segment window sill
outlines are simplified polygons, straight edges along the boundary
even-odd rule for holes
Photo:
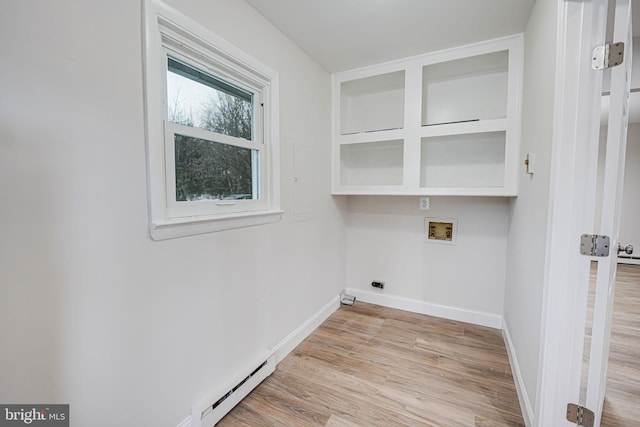
[[[150,237],[155,241],[170,239],[233,229],[279,222],[284,211],[278,210],[266,211],[248,212],[223,215],[191,217],[168,220],[152,221],[150,228]]]

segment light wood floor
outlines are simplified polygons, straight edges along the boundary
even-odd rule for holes
[[[277,370],[219,422],[219,426],[345,426],[440,426],[511,427],[524,425],[501,332],[497,330],[357,302],[353,307],[341,307],[278,365]]]
[[[601,427],[631,427],[640,425],[640,266],[619,265],[617,277],[608,372],[607,386]]]

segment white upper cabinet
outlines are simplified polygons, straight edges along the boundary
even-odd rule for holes
[[[522,36],[509,37],[415,57],[333,75],[333,194],[516,196],[520,132],[520,104],[522,88]]]

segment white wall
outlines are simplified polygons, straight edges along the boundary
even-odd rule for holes
[[[620,243],[624,245],[634,245],[634,252],[633,256],[640,256],[640,193],[637,189],[637,183],[640,182],[640,123],[630,123],[628,129],[626,156],[625,166],[620,233]],[[600,140],[598,168],[598,192],[596,206],[600,206],[602,202],[602,189],[606,150],[606,144],[607,126],[602,126],[600,132]],[[600,221],[601,214],[600,210],[596,210],[596,229],[598,229]]]
[[[542,309],[542,297],[544,277],[547,221],[549,197],[550,162],[554,104],[555,65],[557,2],[553,0],[537,0],[534,6],[525,33],[525,45],[523,111],[521,158],[527,153],[535,153],[537,158],[536,173],[532,176],[525,173],[523,165],[520,170],[519,197],[513,200],[511,208],[511,219],[509,228],[504,319],[514,351],[512,357],[519,371],[521,397],[530,416],[534,408],[536,395]]]
[[[625,245],[630,244],[634,246],[635,250],[634,256],[639,256],[640,246],[640,221],[638,220],[640,211],[640,194],[637,190],[637,184],[640,180],[640,93],[636,92],[631,94],[630,109],[630,122],[628,131],[622,211],[620,238],[621,243]],[[604,170],[604,161],[606,153],[606,121],[608,117],[608,97],[604,96],[603,111],[601,115],[601,123],[600,144],[598,168],[599,180],[597,206],[600,206],[602,195],[602,182]],[[636,89],[640,88],[640,37],[634,37],[633,44],[633,56],[631,88]],[[604,90],[608,91],[610,83],[610,73],[604,73]],[[596,210],[596,223],[599,224],[601,211]]]
[[[620,238],[623,245],[630,244],[634,246],[634,256],[640,256],[640,191],[638,191],[638,183],[640,183],[640,124],[636,123],[630,125],[628,131],[624,185]]]
[[[622,217],[620,227],[620,242],[624,245],[632,245],[635,249],[633,256],[640,256],[640,192],[636,187],[638,182],[640,182],[640,123],[638,122],[640,115],[640,101],[631,105],[634,110],[629,114],[635,118],[636,122],[629,124],[629,129],[627,139],[627,156],[625,164],[624,177],[624,192],[622,196]],[[631,76],[631,86],[634,90],[640,88],[640,37],[633,37],[633,64]],[[633,95],[637,96],[638,92]]]
[[[252,9],[238,0],[172,0],[179,9],[280,73],[281,92],[282,178],[283,220],[276,224],[157,242],[150,241],[147,230],[147,199],[143,111],[140,1],[45,1],[6,2],[0,15],[0,86],[0,231],[0,402],[71,403],[72,426],[174,426],[188,415],[191,404],[238,373],[262,348],[274,346],[340,292],[346,275],[344,219],[330,192],[330,83],[328,74]],[[312,215],[293,219],[293,143],[310,146]]]
[[[457,311],[476,312],[501,317],[503,308],[506,250],[509,215],[509,200],[505,198],[430,197],[431,210],[419,210],[419,197],[388,197],[350,196],[347,217],[347,284],[349,288],[375,292],[380,295],[399,297],[426,303],[448,306]],[[424,217],[453,218],[458,219],[458,238],[456,246],[424,242]],[[382,280],[386,282],[384,290],[379,291],[371,287],[371,280]]]

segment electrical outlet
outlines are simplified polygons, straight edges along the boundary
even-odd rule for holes
[[[430,201],[429,197],[420,197],[420,210],[429,210],[430,208]]]
[[[385,282],[381,281],[372,281],[371,284],[371,286],[376,288],[383,289],[384,289],[384,286]]]

